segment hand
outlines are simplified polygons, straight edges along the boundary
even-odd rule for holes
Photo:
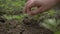
[[[24,12],[30,15],[35,15],[48,10],[55,6],[57,2],[57,0],[28,0],[24,9]],[[33,8],[34,7],[38,7],[36,10],[32,11],[31,12],[31,8]]]

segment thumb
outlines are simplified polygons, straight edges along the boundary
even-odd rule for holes
[[[29,1],[28,1],[25,6],[24,11],[26,13],[30,12],[32,7],[34,6],[33,2]]]

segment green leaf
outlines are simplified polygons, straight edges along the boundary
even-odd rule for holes
[[[60,31],[56,31],[55,34],[60,34]]]

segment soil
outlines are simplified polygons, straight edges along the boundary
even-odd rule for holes
[[[39,27],[39,25],[37,23],[35,23],[36,21],[34,22],[34,19],[33,22],[32,22],[32,20],[29,20],[27,21],[27,19],[23,20],[22,24],[21,22],[13,19],[13,20],[7,20],[5,21],[0,19],[0,34],[54,34],[53,31],[50,30],[43,27]],[[33,23],[34,22],[34,23]],[[32,23],[32,24],[31,23]]]

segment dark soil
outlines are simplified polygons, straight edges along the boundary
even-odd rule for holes
[[[48,29],[44,28],[44,27],[39,27],[38,23],[35,21],[34,20],[30,20],[29,19],[27,20],[26,18],[25,20],[24,19],[22,23],[16,20],[7,20],[5,21],[0,19],[0,34],[55,34],[53,33],[54,32]],[[33,23],[33,22],[35,22]],[[24,23],[22,24],[22,23]],[[33,22],[32,21],[33,21]]]

